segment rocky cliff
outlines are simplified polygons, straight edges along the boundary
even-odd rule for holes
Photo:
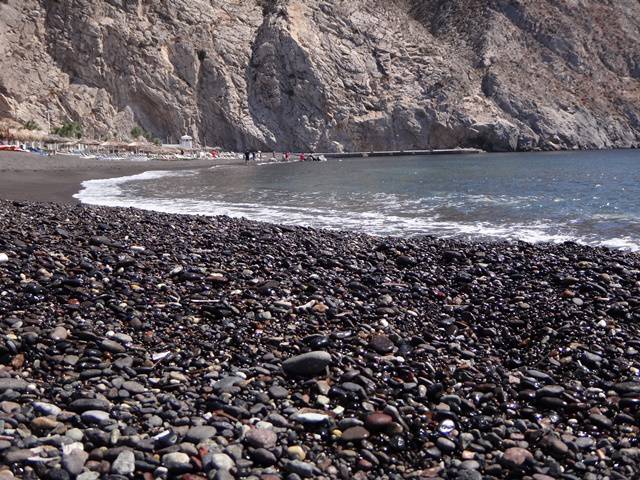
[[[0,0],[0,116],[47,125],[48,114],[54,127],[70,120],[82,122],[86,134],[100,138],[126,136],[135,125],[164,140],[188,131],[203,143],[231,148],[341,150],[398,149],[474,146],[493,150],[627,147],[640,145],[640,2],[634,0],[61,0]]]

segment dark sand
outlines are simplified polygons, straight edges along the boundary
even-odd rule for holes
[[[223,164],[239,164],[243,162],[232,160],[196,160],[166,161],[156,160],[147,162],[101,161],[81,158],[74,156],[59,155],[46,157],[28,153],[10,152],[0,152],[0,199],[22,201],[69,203],[79,203],[73,196],[80,191],[82,182],[87,180],[119,177],[133,175],[152,170],[174,170],[199,168]]]

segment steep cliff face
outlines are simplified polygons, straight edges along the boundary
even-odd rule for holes
[[[475,146],[494,150],[627,147],[640,145],[640,2],[628,0],[363,0],[0,0],[0,116],[46,124],[48,111],[54,126],[68,120],[82,121],[85,132],[96,137],[126,136],[135,124],[163,139],[190,131],[200,142],[232,148],[332,150],[400,149]]]

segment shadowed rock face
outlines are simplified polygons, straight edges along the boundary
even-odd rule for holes
[[[597,0],[473,0],[452,2],[443,0],[205,0],[0,0],[0,116],[45,124],[49,108],[55,126],[67,119],[81,120],[88,134],[126,136],[135,124],[163,139],[176,138],[186,130],[203,142],[234,148],[333,150],[403,149],[472,146],[493,150],[627,147],[640,145],[640,4],[635,0],[604,2]]]

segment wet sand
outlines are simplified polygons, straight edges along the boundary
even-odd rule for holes
[[[156,160],[145,162],[101,161],[73,156],[59,155],[47,157],[29,153],[13,152],[0,152],[0,199],[19,201],[52,202],[61,203],[79,203],[73,197],[81,188],[81,183],[87,180],[119,177],[133,175],[152,170],[174,170],[200,168],[216,165],[229,164],[242,164],[237,160],[196,160],[166,161]]]

